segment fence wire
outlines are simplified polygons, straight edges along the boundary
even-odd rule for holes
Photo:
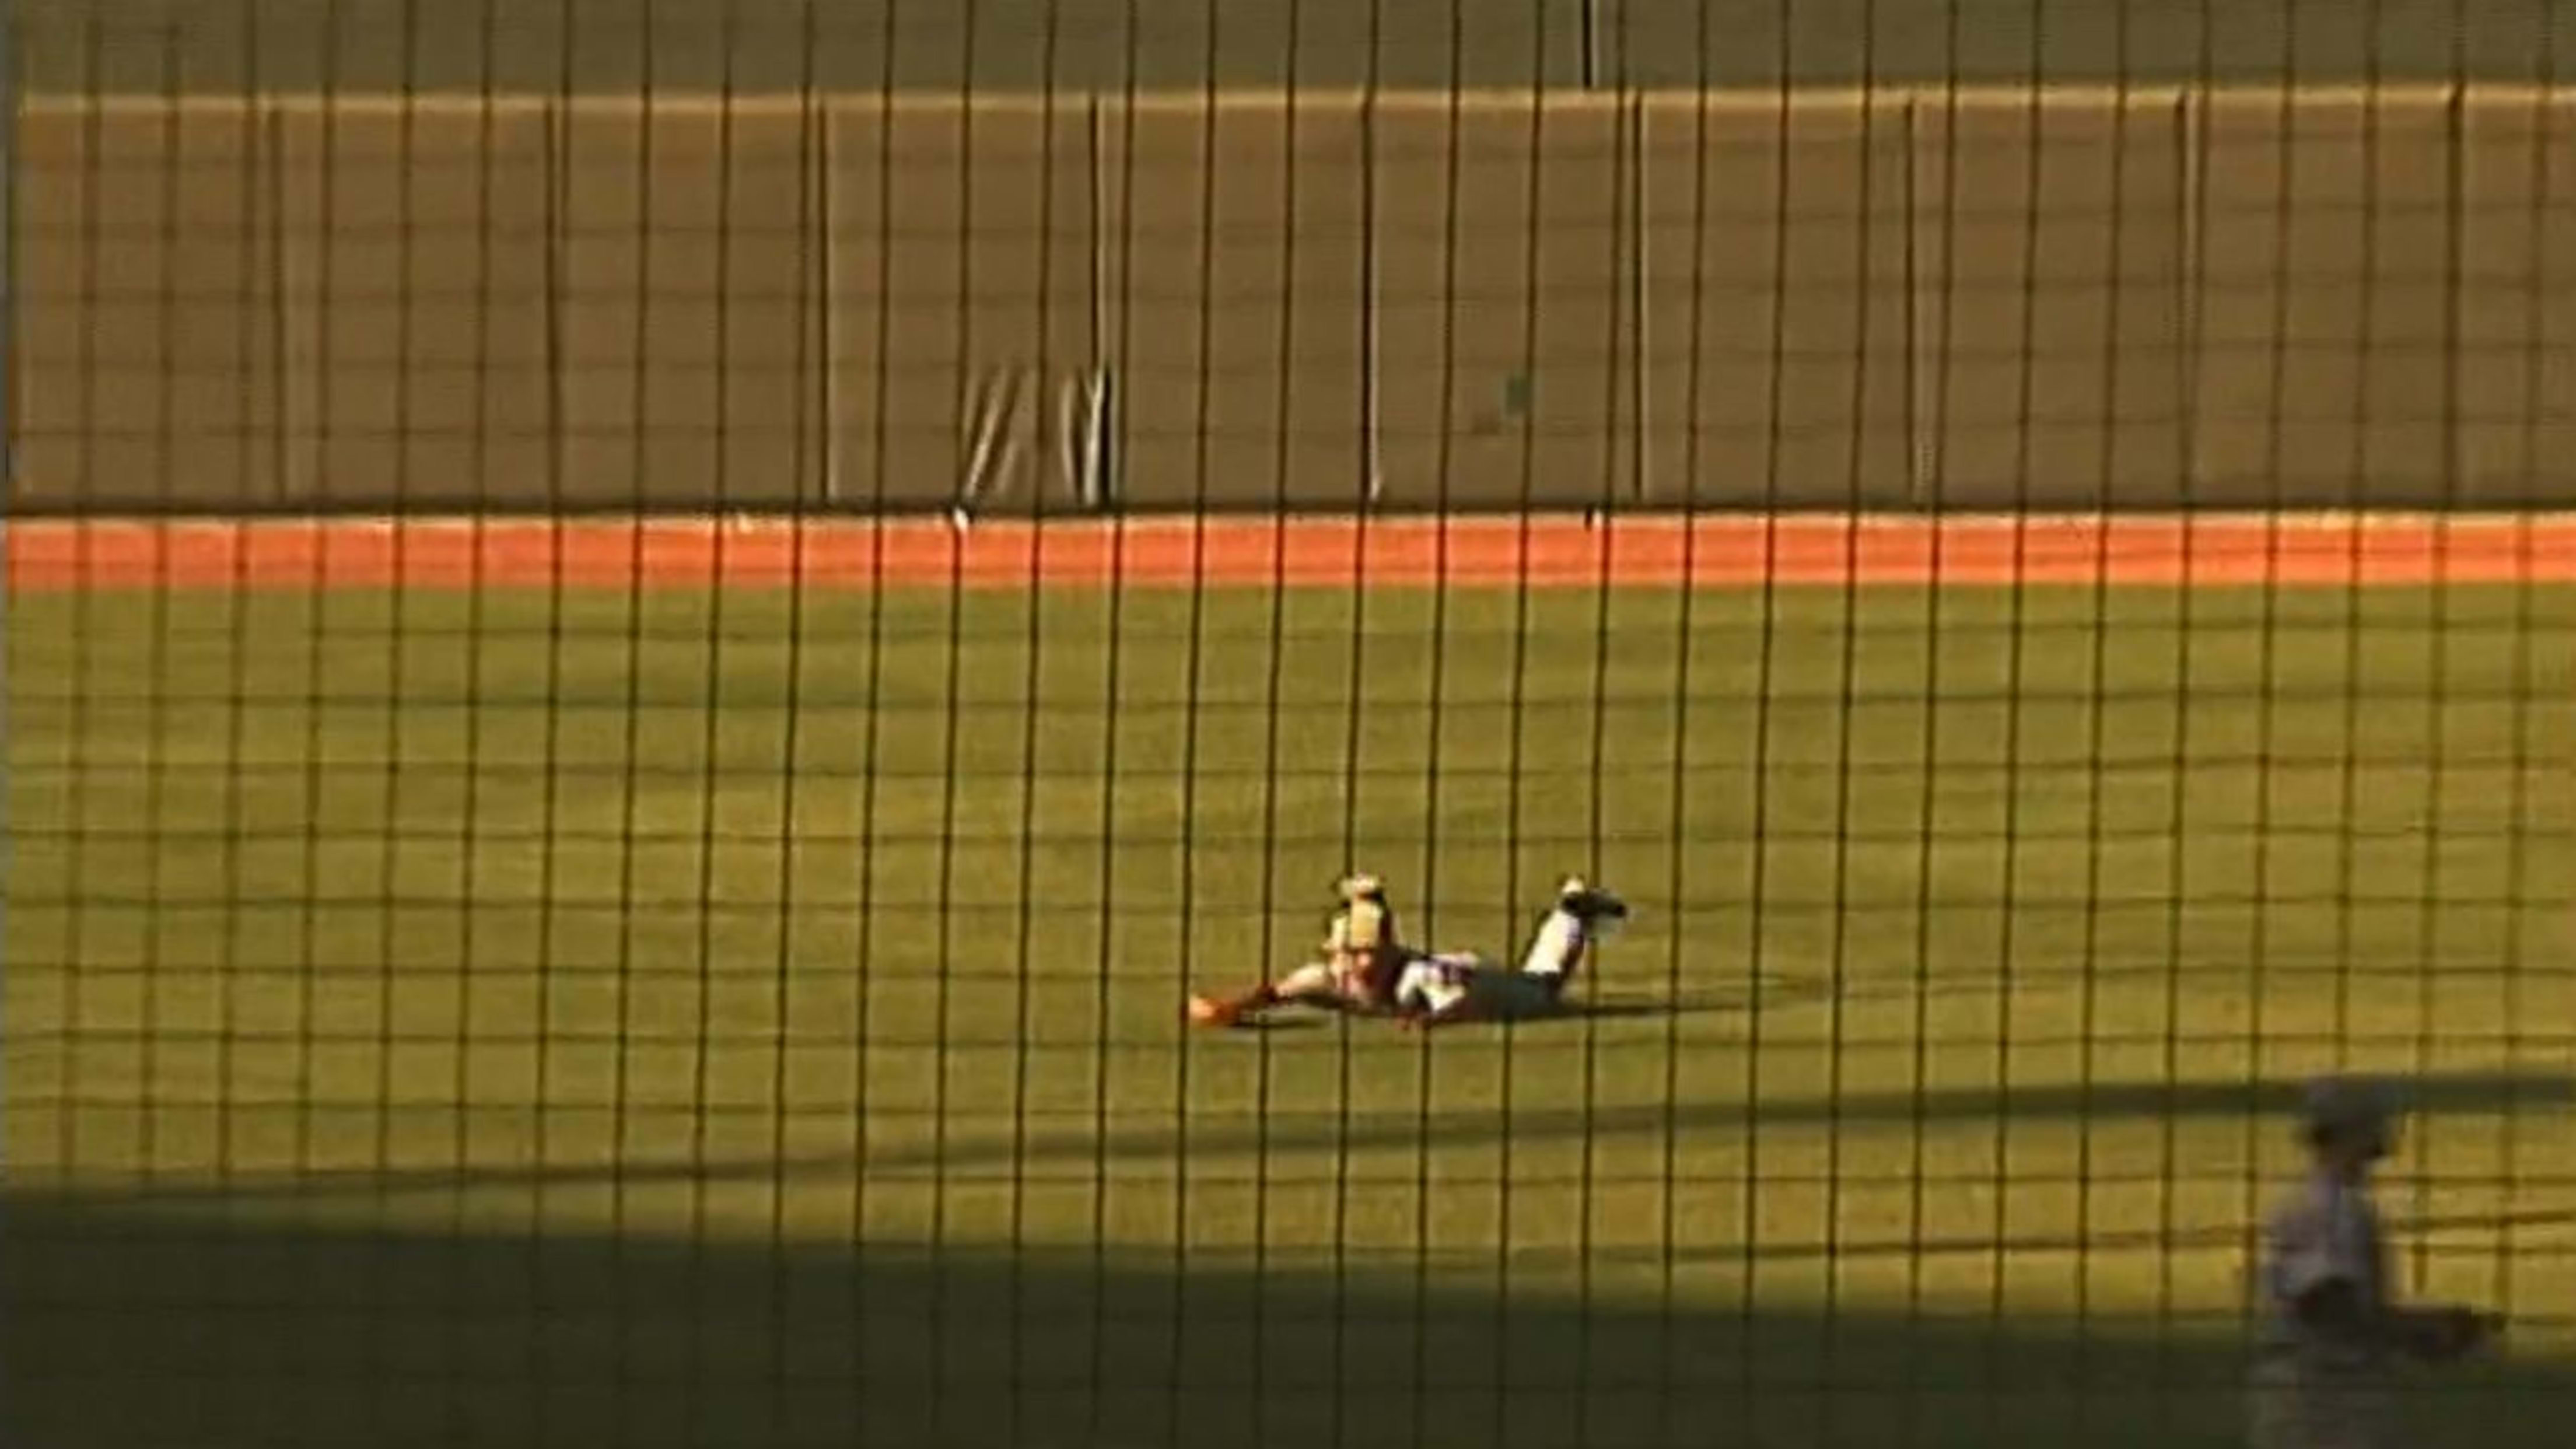
[[[2499,1344],[2461,1365],[2362,1375],[2390,1431],[2479,1446],[2559,1443],[2576,1343],[2576,109],[2548,5],[1785,0],[20,0],[9,33],[8,905],[0,1338],[12,1442],[88,1445],[2161,1445],[2263,1441],[2248,1382],[2287,1363],[2262,1224],[2301,1189],[2303,1084],[2339,1072],[2386,1079],[2407,1112],[2376,1189],[2389,1295],[2501,1313]],[[1318,948],[1351,874],[1379,877],[1399,945],[1348,989]],[[1527,972],[1559,964],[1568,878],[1623,901],[1558,986]]]

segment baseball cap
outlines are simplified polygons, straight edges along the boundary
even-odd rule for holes
[[[2358,1077],[2331,1076],[2312,1079],[2303,1088],[2300,1113],[2304,1124],[2312,1130],[2337,1132],[2378,1131],[2386,1128],[2401,1111],[2393,1091],[2383,1082]]]

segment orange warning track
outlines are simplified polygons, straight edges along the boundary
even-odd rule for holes
[[[2576,581],[2576,516],[2206,516],[2190,518],[1665,517],[1584,521],[1578,518],[1162,518],[1123,522],[988,522],[960,532],[943,520],[367,520],[213,521],[39,520],[6,524],[7,583],[12,593],[85,588],[233,588],[736,585],[822,588],[1088,586],[1436,586],[2087,584],[2328,585]]]

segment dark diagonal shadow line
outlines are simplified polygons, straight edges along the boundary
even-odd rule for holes
[[[1160,1122],[1093,1135],[1043,1135],[1014,1144],[949,1141],[943,1146],[873,1152],[863,1158],[831,1153],[713,1162],[611,1162],[568,1167],[451,1167],[262,1178],[236,1176],[223,1183],[156,1186],[114,1198],[130,1204],[149,1205],[273,1198],[307,1201],[362,1194],[680,1182],[770,1182],[813,1176],[970,1170],[1000,1165],[1176,1162],[1251,1153],[1457,1149],[1510,1140],[1514,1145],[1661,1132],[1738,1136],[1749,1123],[1743,1103],[1704,1103],[1446,1113],[1427,1121],[1414,1112],[1339,1112],[1323,1109]],[[2301,1089],[2298,1082],[2233,1083],[2129,1081],[2013,1088],[1959,1088],[1926,1093],[1887,1091],[1759,1103],[1748,1119],[1753,1126],[1881,1126],[1980,1120],[2237,1118],[2271,1114],[2286,1122]],[[2576,1101],[2576,1075],[2488,1073],[2422,1075],[2399,1083],[2406,1100],[2418,1114],[2564,1107]],[[40,1185],[11,1194],[38,1200],[51,1194]]]

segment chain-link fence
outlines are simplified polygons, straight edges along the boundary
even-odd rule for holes
[[[2411,1112],[2378,1186],[2390,1293],[2502,1311],[2499,1352],[2374,1381],[2419,1443],[2557,1444],[2576,1336],[2576,101],[2548,6],[1569,0],[22,0],[11,37],[5,1198],[0,1335],[10,1441],[52,1445],[2178,1445],[2246,1442],[2249,1376],[2281,1369],[2283,1267],[2259,1227],[2300,1181],[2299,1082],[2335,1070],[2394,1078]]]

